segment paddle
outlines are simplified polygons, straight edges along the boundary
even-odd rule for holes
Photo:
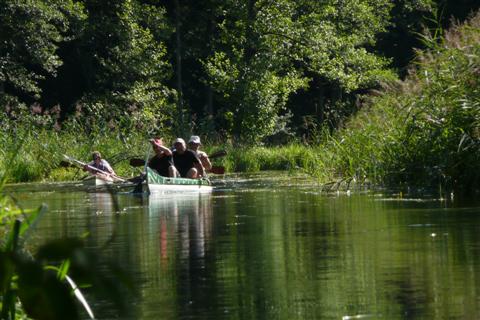
[[[59,166],[61,167],[68,168],[78,168],[78,167],[67,161],[62,160],[62,161],[59,162]]]
[[[227,156],[227,152],[224,150],[220,150],[216,152],[215,152],[210,155],[209,156],[210,159],[213,159],[225,156],[226,154]]]
[[[83,167],[86,167],[93,170],[103,174],[107,176],[111,176],[113,178],[123,182],[127,181],[127,180],[117,176],[104,171],[94,167],[86,163],[85,163],[73,158],[66,155],[63,155],[63,157],[71,163],[73,163],[79,165]]]
[[[208,171],[215,174],[224,174],[225,172],[225,167],[221,166],[212,166],[212,168]]]
[[[129,162],[130,165],[134,167],[139,167],[144,166],[146,162],[145,161],[144,159],[136,158],[131,158]]]

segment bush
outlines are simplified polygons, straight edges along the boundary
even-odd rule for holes
[[[456,26],[446,34],[441,41],[431,40],[430,50],[418,53],[416,69],[412,70],[405,81],[386,84],[384,89],[379,95],[370,97],[370,106],[364,109],[353,119],[347,123],[345,128],[327,142],[325,146],[334,155],[334,161],[329,165],[345,176],[369,177],[378,183],[438,186],[440,184],[456,189],[478,187],[480,181],[477,172],[479,172],[480,130],[480,23],[480,14],[474,17],[466,25]]]

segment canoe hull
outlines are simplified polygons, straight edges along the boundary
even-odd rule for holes
[[[160,176],[150,168],[147,168],[147,183],[144,187],[144,191],[151,193],[170,193],[187,192],[204,193],[212,192],[213,188],[209,180],[205,179],[172,178]]]
[[[101,186],[108,185],[114,183],[113,179],[111,178],[100,175],[91,175],[84,179],[82,182],[84,186],[93,186],[91,187],[97,186]]]

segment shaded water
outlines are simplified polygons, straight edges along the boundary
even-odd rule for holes
[[[315,186],[290,186],[282,182],[275,188],[275,180],[247,180],[225,182],[210,195],[185,195],[165,197],[136,198],[128,194],[93,193],[76,190],[69,192],[18,192],[17,196],[24,207],[33,207],[46,202],[50,208],[29,238],[30,250],[50,239],[90,234],[86,239],[89,248],[96,250],[111,241],[101,252],[101,256],[128,270],[136,287],[135,294],[127,294],[128,312],[119,314],[107,300],[93,300],[92,305],[98,319],[476,319],[480,318],[480,206],[476,203],[447,203],[443,201],[424,199],[401,199],[373,194],[332,196],[321,194]]]

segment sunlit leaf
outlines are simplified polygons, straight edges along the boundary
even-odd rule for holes
[[[74,292],[74,294],[78,301],[79,301],[86,311],[91,319],[93,319],[95,318],[93,312],[90,307],[88,303],[83,295],[81,291],[72,279],[66,275],[66,279],[72,288]]]
[[[67,259],[63,261],[59,268],[57,275],[60,280],[64,280],[67,275],[68,272],[70,267],[70,259]]]
[[[17,265],[19,277],[18,280],[18,294],[23,306],[29,317],[36,319],[79,319],[79,315],[68,285],[57,278],[56,272],[50,271],[44,271],[42,267],[37,263],[26,261],[19,261]]]

